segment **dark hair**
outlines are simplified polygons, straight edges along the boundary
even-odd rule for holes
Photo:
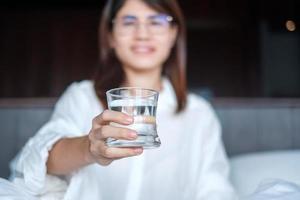
[[[102,104],[107,108],[106,96],[105,92],[112,88],[119,87],[125,78],[125,74],[123,70],[120,62],[117,58],[113,50],[109,44],[109,39],[112,29],[112,22],[117,13],[124,4],[125,4],[126,0],[108,0],[108,1],[103,11],[99,27],[99,40],[100,62],[100,67],[98,68],[94,78],[94,85],[96,93]],[[177,113],[183,110],[186,105],[186,74],[185,70],[186,62],[186,32],[184,18],[180,8],[176,0],[141,0],[152,8],[160,12],[163,12],[172,16],[173,18],[173,25],[178,26],[178,33],[175,44],[170,53],[170,56],[164,64],[162,72],[170,81],[175,91],[177,102],[177,107],[176,111]]]

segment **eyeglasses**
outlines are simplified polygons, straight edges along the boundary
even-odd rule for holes
[[[149,33],[157,35],[166,33],[170,27],[172,22],[173,22],[173,17],[165,14],[157,14],[159,15],[154,15],[147,17],[145,24],[145,26],[149,32]],[[140,28],[141,24],[141,23],[137,17],[131,15],[127,15],[120,18],[117,18],[113,20],[114,29],[118,34],[123,35],[130,35],[136,33],[136,31]]]

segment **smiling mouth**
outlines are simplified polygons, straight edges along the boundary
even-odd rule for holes
[[[140,54],[150,54],[154,52],[155,50],[155,48],[148,46],[133,46],[131,49],[133,53]]]

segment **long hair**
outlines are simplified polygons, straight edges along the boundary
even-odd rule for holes
[[[99,26],[99,41],[100,61],[100,65],[94,77],[94,86],[97,95],[104,107],[107,108],[106,96],[105,92],[112,88],[119,87],[125,79],[125,73],[120,62],[114,52],[109,43],[109,38],[112,32],[113,25],[112,22],[120,8],[125,4],[126,0],[108,0],[104,8]],[[169,57],[163,65],[162,74],[169,79],[175,91],[177,102],[177,107],[176,112],[178,113],[184,109],[186,105],[186,73],[185,69],[186,65],[186,29],[183,15],[179,6],[176,0],[141,0],[146,4],[157,11],[171,15],[174,19],[172,25],[178,27],[178,34],[174,46],[171,51]]]

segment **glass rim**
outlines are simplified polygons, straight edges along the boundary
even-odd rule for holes
[[[131,95],[125,97],[127,98],[134,98],[136,97],[145,98],[157,95],[160,93],[156,90],[147,88],[139,87],[117,87],[119,88],[114,88],[107,91],[106,92],[107,97],[108,95],[114,97],[124,97],[123,95],[117,94],[113,94],[112,92],[119,90],[133,90],[148,91],[153,93],[149,94],[148,94],[144,96],[132,96],[134,95],[130,96]]]

